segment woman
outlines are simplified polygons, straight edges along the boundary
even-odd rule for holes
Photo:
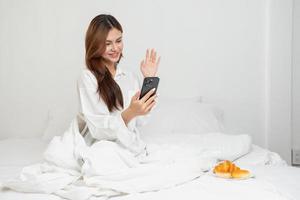
[[[76,117],[71,124],[70,128],[61,136],[54,137],[44,153],[43,163],[25,167],[17,179],[3,183],[3,186],[23,192],[53,193],[66,199],[87,199],[92,196],[112,196],[131,193],[159,190],[192,180],[202,174],[202,169],[209,169],[200,154],[192,155],[189,150],[175,146],[164,145],[163,148],[153,145],[148,148],[149,154],[147,154],[146,145],[141,140],[136,127],[151,110],[155,104],[156,95],[151,96],[154,91],[148,92],[143,98],[139,99],[139,84],[132,74],[121,69],[118,64],[122,56],[123,45],[122,40],[122,27],[115,18],[109,15],[99,15],[92,20],[86,33],[86,61],[87,69],[83,70],[78,82],[78,91],[80,103],[80,111],[86,123]],[[155,76],[157,71],[159,60],[154,50],[147,51],[145,59],[141,63],[141,71],[144,77]],[[82,131],[80,136],[78,132],[82,124],[86,124],[88,132]]]
[[[142,122],[142,118],[149,113],[155,104],[156,95],[150,97],[154,90],[150,91],[141,99],[139,99],[140,92],[139,89],[139,83],[132,73],[127,72],[120,68],[118,64],[121,60],[123,47],[122,35],[123,31],[121,25],[113,16],[102,14],[95,17],[91,22],[87,30],[85,43],[86,51],[86,64],[87,68],[82,73],[78,81],[78,90],[80,102],[80,110],[84,117],[88,127],[88,133],[84,136],[87,144],[90,145],[97,141],[113,141],[111,142],[105,142],[106,146],[117,144],[133,153],[136,156],[145,153],[145,144],[140,140],[139,133],[136,127],[137,124]],[[157,58],[157,53],[153,50],[147,50],[145,59],[141,63],[141,71],[144,77],[156,76],[160,58]]]

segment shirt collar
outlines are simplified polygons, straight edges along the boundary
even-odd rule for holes
[[[124,75],[126,75],[126,72],[121,68],[123,67],[117,66],[116,69],[116,73],[114,79],[116,80],[123,76]]]

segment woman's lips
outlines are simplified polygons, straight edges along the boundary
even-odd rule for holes
[[[110,54],[108,55],[112,58],[117,58],[119,55],[119,53],[112,53],[114,54]]]

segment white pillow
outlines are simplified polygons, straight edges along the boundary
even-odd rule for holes
[[[143,126],[139,128],[141,134],[172,133],[202,134],[205,133],[218,132],[222,132],[224,129],[222,118],[223,118],[223,113],[220,109],[213,105],[201,103],[201,102],[194,99],[189,99],[159,98],[158,101],[157,106],[152,110],[149,118],[147,123]]]
[[[158,103],[151,113],[146,124],[142,127],[138,127],[142,134],[169,133],[188,133],[199,134],[213,132],[220,132],[224,131],[222,117],[223,119],[223,113],[220,109],[213,105],[201,103],[201,97],[185,98],[165,98],[159,97]],[[76,115],[76,111],[71,108],[60,108],[56,107],[49,110],[48,122],[43,134],[43,140],[47,141],[51,140],[54,136],[61,135],[69,128],[71,122]]]

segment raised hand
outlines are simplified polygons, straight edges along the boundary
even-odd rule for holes
[[[152,77],[156,76],[156,72],[157,73],[160,60],[160,55],[157,59],[157,52],[153,49],[152,48],[150,52],[147,48],[146,55],[145,59],[141,61],[140,68],[142,73],[144,77]]]

